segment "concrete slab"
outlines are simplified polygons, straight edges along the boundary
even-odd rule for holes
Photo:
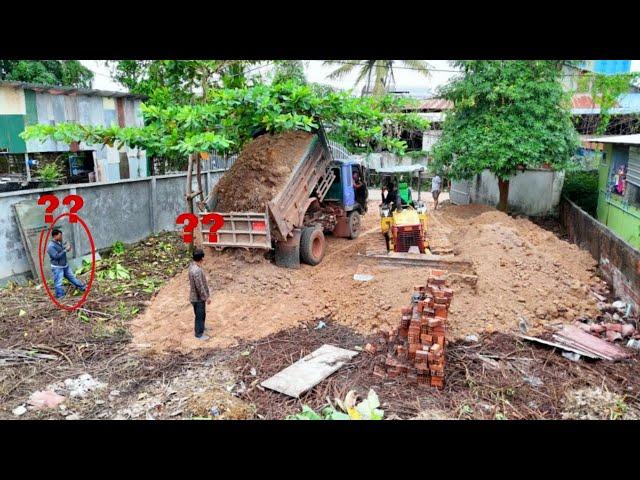
[[[330,345],[324,345],[318,349],[270,378],[261,383],[261,386],[268,388],[292,397],[297,398],[303,393],[309,390],[336,371],[340,368],[352,358],[358,354],[358,352],[344,349]]]

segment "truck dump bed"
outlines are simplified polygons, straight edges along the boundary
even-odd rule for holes
[[[316,197],[321,202],[333,181],[334,175],[330,168],[332,157],[324,132],[321,128],[291,173],[284,187],[271,201],[267,202],[267,209],[266,213],[256,212],[218,212],[223,218],[225,223],[221,229],[217,230],[218,238],[216,242],[208,242],[208,230],[203,230],[203,245],[217,247],[271,248],[272,239],[284,241],[291,236],[293,229],[302,225],[312,192],[316,191]]]

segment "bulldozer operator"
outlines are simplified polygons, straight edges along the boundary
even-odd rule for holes
[[[397,185],[395,181],[389,180],[387,184],[383,186],[382,191],[382,204],[390,207],[391,212],[395,211],[398,208],[409,204],[402,198],[402,197]]]

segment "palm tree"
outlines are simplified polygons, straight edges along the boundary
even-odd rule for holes
[[[363,94],[381,95],[390,90],[395,85],[394,70],[393,70],[395,61],[401,63],[405,68],[409,68],[419,72],[428,77],[431,66],[424,60],[349,60],[344,61],[339,60],[335,61],[325,61],[323,65],[335,65],[337,64],[342,65],[327,76],[331,79],[339,79],[358,69],[358,74],[355,84],[356,85],[365,80],[365,85],[363,89]]]

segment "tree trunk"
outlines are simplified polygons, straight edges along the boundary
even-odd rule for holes
[[[499,202],[497,206],[497,209],[506,213],[508,204],[509,184],[509,180],[498,179],[499,193]]]
[[[199,153],[195,153],[194,156],[196,163],[196,171],[197,183],[199,191],[204,198],[204,192],[202,184],[201,171],[201,157]]]
[[[192,181],[193,159],[193,155],[190,154],[188,157],[188,165],[186,181],[187,181],[186,189],[186,193],[187,207],[189,214],[194,212],[193,206],[192,189]]]

